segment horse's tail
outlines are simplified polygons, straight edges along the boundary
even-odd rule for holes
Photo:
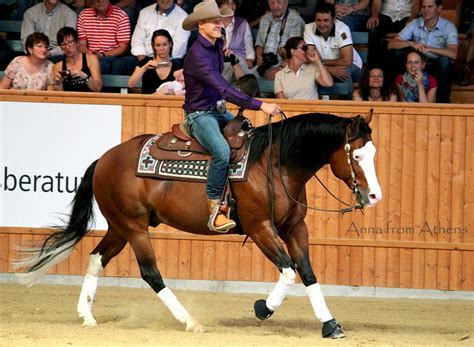
[[[19,254],[27,254],[31,256],[25,259],[15,260],[12,265],[16,268],[21,268],[25,271],[19,275],[21,283],[30,286],[36,282],[38,278],[48,271],[48,269],[66,259],[71,253],[75,245],[86,235],[89,230],[89,223],[93,218],[93,195],[92,182],[95,168],[98,161],[97,159],[87,169],[72,202],[72,211],[65,226],[56,226],[52,228],[58,230],[46,238],[40,246],[27,248],[23,247],[19,248]]]

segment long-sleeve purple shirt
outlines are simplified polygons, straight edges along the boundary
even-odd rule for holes
[[[217,39],[215,45],[198,33],[198,38],[188,51],[184,63],[184,70],[183,70],[186,88],[185,101],[183,108],[188,112],[192,112],[200,110],[204,110],[215,106],[217,101],[223,99],[245,108],[255,110],[259,110],[261,106],[262,102],[258,100],[254,99],[232,87],[221,75],[224,66],[223,53],[223,39]]]

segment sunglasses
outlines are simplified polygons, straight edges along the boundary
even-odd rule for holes
[[[297,46],[296,49],[302,49],[305,53],[308,49],[308,46],[307,45],[303,45],[301,46]]]

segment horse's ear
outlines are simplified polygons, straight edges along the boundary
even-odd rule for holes
[[[373,114],[373,109],[370,109],[368,113],[364,118],[365,123],[368,124],[371,122]]]

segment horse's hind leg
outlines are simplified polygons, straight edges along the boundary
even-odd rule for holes
[[[99,276],[108,263],[125,247],[127,240],[121,236],[113,229],[110,226],[107,233],[90,255],[86,276],[85,276],[77,306],[79,317],[83,318],[83,326],[87,326],[90,327],[98,324],[92,314],[92,307],[97,288]]]
[[[148,283],[165,305],[179,322],[186,325],[186,331],[197,333],[203,332],[202,326],[195,320],[191,316],[185,308],[181,304],[171,290],[165,286],[164,282],[156,264],[155,254],[150,240],[147,233],[141,231],[134,231],[132,235],[129,239],[131,245],[137,258],[142,278]]]

